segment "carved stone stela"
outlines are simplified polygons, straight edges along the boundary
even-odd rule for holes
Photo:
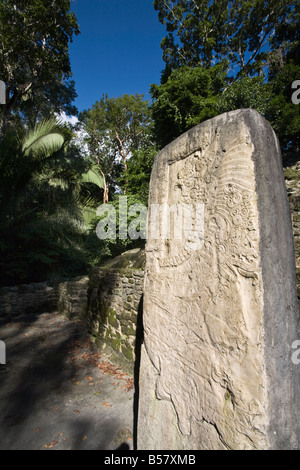
[[[141,361],[138,448],[153,449],[266,449],[271,447],[270,422],[269,372],[267,366],[265,333],[266,316],[264,311],[266,282],[261,254],[261,220],[256,161],[260,156],[256,149],[248,122],[254,113],[256,121],[262,119],[255,111],[246,110],[225,114],[196,127],[165,148],[157,157],[151,179],[149,205],[149,220],[151,220],[151,207],[156,205],[189,208],[191,215],[189,228],[183,222],[180,234],[174,237],[176,221],[170,222],[171,229],[169,238],[152,237],[150,227],[146,250],[146,269],[144,295],[144,342]],[[293,296],[292,280],[293,320],[296,326],[296,301]],[[202,207],[203,222],[195,216],[197,207]],[[298,446],[294,429],[289,446]],[[164,214],[158,223],[165,223]],[[272,428],[272,433],[281,432]],[[295,327],[294,338],[298,335]]]

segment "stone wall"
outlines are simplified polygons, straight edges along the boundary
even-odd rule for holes
[[[78,277],[74,279],[59,283],[57,287],[57,308],[58,312],[65,315],[71,319],[80,319],[84,317],[86,313],[87,309],[87,294],[89,279],[88,275],[82,277]]]
[[[57,285],[44,282],[46,283],[37,283],[18,285],[19,286],[4,287],[0,288],[0,315],[14,316],[29,313],[54,311],[57,307],[58,301]]]
[[[141,313],[142,303],[144,271],[144,252],[140,250],[131,250],[100,267],[94,268],[90,274],[87,312],[84,318],[89,329],[96,339],[96,344],[107,352],[111,359],[119,363],[126,372],[133,373],[135,357],[136,335],[139,310]]]
[[[95,267],[88,276],[83,276],[61,282],[51,283],[36,283],[0,288],[0,315],[5,315],[9,318],[28,313],[37,313],[57,311],[71,319],[78,319],[83,320],[99,347],[107,352],[112,360],[121,365],[124,371],[132,374],[134,369],[136,334],[138,315],[142,300],[144,271],[144,252],[138,249],[129,251],[99,267]]]
[[[292,222],[294,239],[294,246],[296,267],[297,279],[297,288],[299,307],[300,312],[300,162],[297,163],[284,168],[284,172],[287,191],[290,206]]]
[[[86,311],[87,305],[87,300],[88,276],[84,276],[62,282],[51,282],[25,284],[16,286],[4,287],[0,288],[0,315],[6,315],[11,317],[29,313],[39,313],[57,311],[71,318],[79,318],[83,316]]]

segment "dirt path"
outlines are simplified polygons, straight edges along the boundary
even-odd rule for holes
[[[133,449],[133,412],[134,400],[133,379],[111,364],[108,360],[95,346],[91,337],[82,324],[73,322],[56,313],[44,313],[27,315],[10,318],[0,318],[0,340],[4,341],[6,346],[6,365],[0,365],[0,450],[45,450],[49,449],[62,450],[112,450],[120,448]]]

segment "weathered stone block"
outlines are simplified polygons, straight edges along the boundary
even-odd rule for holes
[[[278,141],[269,123],[253,110],[240,110],[224,114],[193,128],[163,149],[156,158],[151,176],[149,206],[149,236],[146,247],[146,259],[143,321],[144,325],[144,342],[141,353],[138,429],[138,449],[300,449],[300,366],[292,361],[294,341],[300,339],[296,289],[292,229]],[[179,238],[174,221],[168,240],[161,237],[162,226],[157,237],[151,237],[152,212],[159,207],[179,207],[184,205],[194,214],[188,231],[183,229]],[[204,209],[203,226],[196,215],[199,205]],[[162,211],[162,225],[166,222],[166,212]]]
[[[98,346],[102,348],[105,347],[115,362],[118,362],[126,372],[133,373],[134,367],[134,355],[132,352],[135,339],[135,324],[137,320],[137,307],[139,303],[136,299],[141,299],[143,291],[143,283],[145,255],[143,250],[137,249],[125,253],[109,261],[100,267],[96,267],[91,270],[89,286],[87,311],[85,317],[90,328],[93,322],[97,322],[98,329],[96,333],[94,328],[93,331],[97,336],[96,341]]]

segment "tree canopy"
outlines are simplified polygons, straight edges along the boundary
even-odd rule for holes
[[[138,94],[111,97],[99,90],[100,99],[90,108],[80,113],[78,125],[72,128],[54,120],[53,116],[64,111],[69,115],[78,113],[73,104],[76,94],[69,56],[69,44],[79,32],[76,16],[71,10],[71,0],[1,0],[0,5],[0,78],[6,84],[6,104],[0,106],[0,221],[2,232],[0,243],[0,267],[4,273],[1,277],[1,283],[15,283],[45,280],[57,276],[74,275],[86,270],[87,266],[120,253],[126,249],[142,245],[145,241],[128,239],[98,240],[96,233],[98,207],[109,202],[113,205],[119,226],[122,222],[118,218],[123,196],[127,195],[128,220],[132,222],[139,207],[147,205],[149,182],[153,162],[158,150],[195,125],[221,113],[240,108],[254,108],[269,120],[278,135],[284,155],[291,153],[299,160],[300,136],[300,121],[299,106],[292,102],[292,83],[300,78],[299,33],[300,5],[298,1],[278,0],[153,0],[159,19],[166,26],[166,36],[161,42],[165,64],[160,83],[150,86],[151,102]],[[134,223],[137,233],[142,224],[138,218]]]
[[[85,142],[88,145],[89,153],[97,164],[105,179],[107,188],[107,192],[102,202],[108,202],[108,187],[114,189],[121,184],[123,192],[126,192],[127,181],[128,161],[134,151],[138,151],[148,145],[151,133],[151,120],[149,107],[149,103],[144,99],[143,95],[126,95],[116,98],[110,98],[104,94],[101,99],[94,104],[92,108],[85,111],[80,114],[80,120],[83,125],[83,129],[86,134]]]
[[[159,19],[166,27],[167,35],[162,41],[161,45],[166,66],[162,73],[160,85],[152,85],[151,90],[155,134],[160,146],[166,144],[194,125],[219,113],[235,109],[249,107],[256,109],[268,119],[278,135],[284,156],[288,152],[299,152],[300,119],[298,106],[292,103],[292,84],[300,75],[300,54],[299,29],[300,9],[299,2],[286,0],[274,1],[250,0],[246,1],[234,0],[227,2],[220,0],[155,0],[154,6],[158,13]]]
[[[181,66],[179,69],[173,71],[166,82],[159,85],[154,84],[151,88],[151,93],[153,100],[152,108],[154,123],[154,130],[156,141],[161,148],[193,126],[203,121],[219,114],[220,104],[220,91],[225,84],[226,71],[221,63],[210,68]]]
[[[260,73],[268,63],[270,56],[270,51],[276,50],[281,57],[299,50],[299,28],[295,25],[299,24],[299,2],[286,0],[271,0],[267,2],[262,0],[212,0],[154,0],[154,7],[158,12],[159,21],[166,26],[167,35],[162,39],[163,58],[166,63],[165,75],[183,65],[211,67],[218,62],[226,60],[233,75],[250,74]]]
[[[29,116],[32,120],[65,110],[69,114],[77,111],[72,102],[76,96],[69,58],[69,43],[75,35],[79,34],[79,29],[75,15],[70,10],[70,0],[1,0],[0,8],[0,76],[6,85],[6,106],[1,106],[0,125],[3,133],[8,121],[17,116]]]
[[[85,170],[84,163],[69,146],[71,135],[69,129],[55,120],[41,120],[32,130],[19,127],[17,133],[12,129],[6,132],[0,150],[0,216],[1,230],[0,253],[1,283],[12,283],[42,281],[52,276],[76,273],[78,269],[86,269],[88,256],[84,256],[82,239],[83,235],[82,216],[78,201],[76,187],[81,175]]]

